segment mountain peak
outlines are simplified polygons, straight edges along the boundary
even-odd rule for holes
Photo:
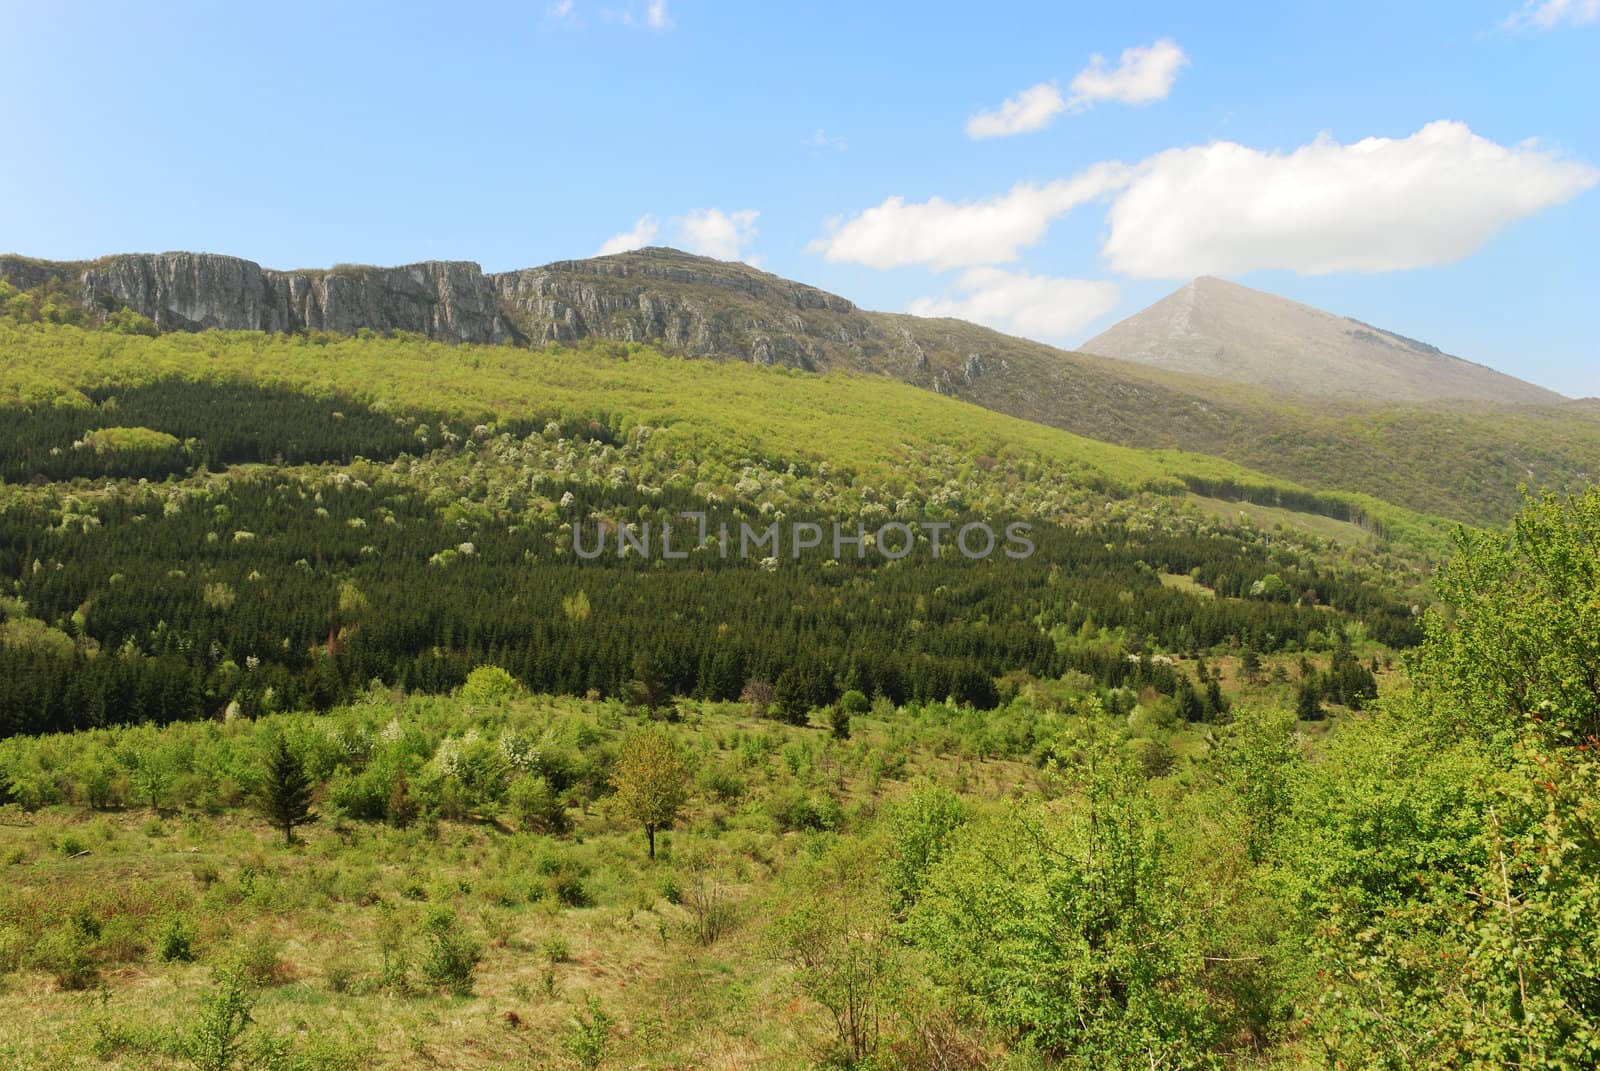
[[[1444,352],[1434,346],[1356,320],[1212,276],[1201,276],[1083,344],[1083,352],[1297,394],[1359,400],[1414,402],[1473,401],[1551,404],[1566,400],[1557,393]]]

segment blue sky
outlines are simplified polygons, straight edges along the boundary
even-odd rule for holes
[[[1600,108],[1600,0],[1310,5],[817,3],[780,5],[682,0],[577,0],[529,4],[37,4],[0,0],[0,63],[10,95],[0,175],[0,248],[53,259],[182,248],[237,254],[277,268],[469,258],[494,271],[591,254],[624,235],[741,258],[880,309],[955,312],[1058,343],[1077,343],[1200,273],[1217,274],[1369,321],[1572,394],[1600,395]]]

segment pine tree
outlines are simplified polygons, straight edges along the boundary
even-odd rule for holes
[[[851,718],[850,710],[841,702],[830,706],[828,710],[828,718],[831,731],[835,738],[843,740],[850,738]]]
[[[1307,677],[1301,684],[1298,692],[1297,703],[1297,715],[1300,720],[1320,720],[1324,715],[1321,703],[1321,697],[1319,689],[1315,680]]]
[[[1241,667],[1243,675],[1247,680],[1253,683],[1258,681],[1261,675],[1262,665],[1259,653],[1253,643],[1247,645],[1242,656]]]
[[[1185,677],[1180,682],[1174,694],[1177,715],[1187,722],[1198,722],[1205,717],[1205,707],[1193,684]]]
[[[294,842],[294,827],[316,821],[310,810],[312,783],[302,764],[289,748],[282,734],[275,734],[268,747],[263,778],[259,794],[259,804],[263,813],[274,826],[283,830],[286,845]]]
[[[1214,677],[1207,684],[1205,699],[1206,712],[1212,720],[1219,720],[1228,712],[1228,704],[1221,691],[1218,680]]]

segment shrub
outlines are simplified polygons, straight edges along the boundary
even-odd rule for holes
[[[587,1002],[585,1011],[577,1014],[562,1041],[562,1048],[581,1071],[596,1071],[603,1063],[611,1050],[613,1022],[612,1018],[604,1012],[597,998],[591,996]]]
[[[817,798],[798,788],[775,791],[766,804],[767,811],[783,831],[819,831],[836,829],[843,823],[843,812],[838,803],[828,796]]]
[[[565,805],[544,776],[529,775],[520,777],[513,781],[508,791],[508,802],[513,816],[521,829],[556,834],[567,832],[568,824]]]
[[[429,914],[423,927],[428,947],[423,964],[423,975],[430,984],[459,996],[470,996],[473,989],[473,973],[482,955],[482,946],[464,933],[456,915],[447,909],[435,908]]]
[[[570,946],[565,937],[558,933],[552,933],[543,940],[541,948],[545,956],[550,963],[555,964],[566,962],[570,959]]]
[[[254,934],[244,940],[233,949],[224,972],[229,977],[235,976],[255,986],[266,986],[278,981],[284,969],[280,958],[281,944],[268,933],[262,931]]]
[[[194,948],[196,936],[192,925],[181,916],[174,915],[167,920],[157,939],[157,955],[161,962],[191,962],[196,958]]]
[[[58,988],[65,991],[89,989],[98,980],[99,974],[94,959],[94,943],[98,933],[98,927],[86,927],[81,920],[74,920],[49,930],[40,941],[34,952],[35,963],[41,969],[53,975]]]
[[[711,766],[704,771],[699,780],[702,791],[707,795],[721,802],[732,802],[743,796],[746,789],[744,782],[735,771],[723,766]]]
[[[902,911],[917,901],[926,874],[942,858],[953,842],[956,832],[966,822],[966,812],[959,798],[949,791],[926,781],[913,788],[906,798],[889,812],[890,847],[886,879],[897,908]]]
[[[515,697],[520,690],[519,684],[509,672],[498,666],[484,665],[471,670],[460,690],[460,696],[465,702],[476,705],[498,705]]]
[[[593,901],[580,873],[569,869],[563,869],[550,876],[548,887],[551,896],[563,906],[577,908],[590,906]]]
[[[735,925],[737,918],[736,908],[727,886],[705,871],[701,870],[696,872],[683,890],[682,902],[689,914],[691,934],[700,945],[710,946]]]
[[[251,1024],[250,1014],[255,1004],[256,994],[248,979],[236,972],[225,971],[216,980],[211,990],[202,1000],[201,1013],[181,1041],[181,1050],[199,1071],[229,1071],[239,1063],[245,1054],[243,1035]]]
[[[838,739],[849,739],[851,730],[851,715],[841,703],[831,706],[828,710],[828,719],[832,735]]]
[[[358,973],[354,965],[345,956],[340,956],[329,963],[325,969],[324,975],[327,986],[331,992],[341,994],[350,992],[356,982]]]

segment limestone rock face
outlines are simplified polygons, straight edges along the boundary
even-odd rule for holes
[[[17,257],[0,258],[0,277],[25,290],[54,281],[66,286],[86,308],[107,310],[126,306],[150,318],[163,332],[219,329],[282,332],[310,329],[344,332],[402,330],[449,342],[572,342],[587,339],[653,343],[687,355],[738,359],[815,370],[830,366],[841,356],[862,364],[861,346],[884,332],[847,299],[738,264],[661,249],[646,250],[490,275],[471,262],[433,261],[391,268],[341,266],[326,270],[278,271],[241,258],[190,252],[119,255],[88,262],[46,262]]]
[[[177,252],[158,254],[116,256],[73,267],[87,308],[113,308],[125,305],[152,319],[161,330],[233,329],[277,332],[312,329],[351,333],[361,328],[410,331],[453,342],[496,342],[509,337],[490,282],[475,263],[434,261],[394,268],[341,267],[325,271],[274,271],[242,258]]]
[[[852,343],[872,334],[871,321],[846,299],[737,264],[719,262],[664,249],[646,250],[583,261],[568,261],[493,276],[503,312],[519,331],[533,341],[567,342],[587,338],[660,343],[668,349],[696,356],[718,356],[811,369],[829,364],[828,342]]]

